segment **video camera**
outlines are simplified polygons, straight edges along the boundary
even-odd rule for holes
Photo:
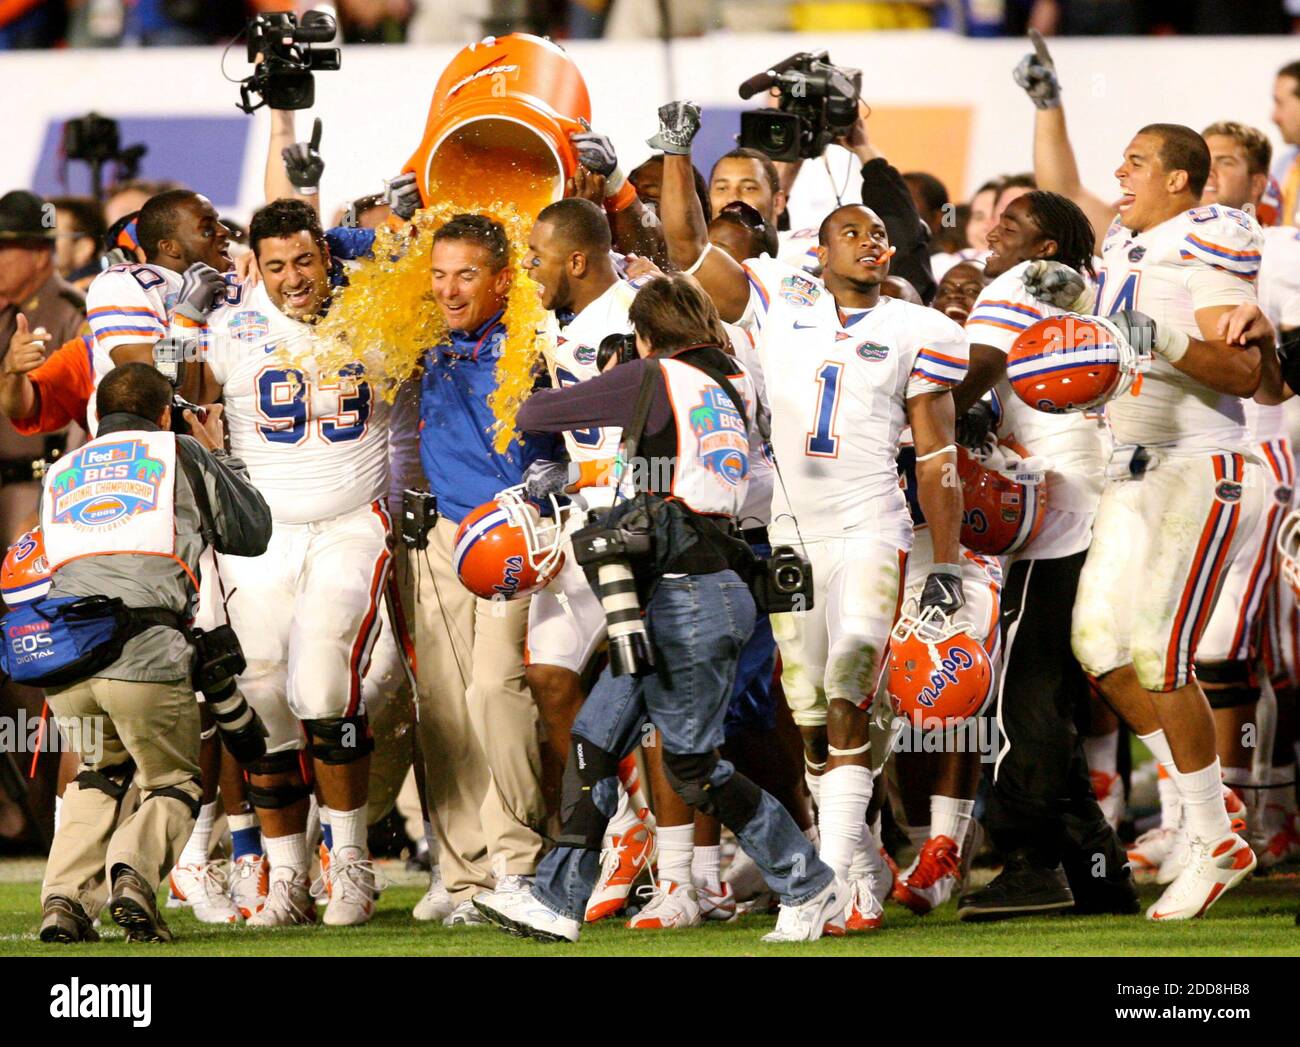
[[[325,11],[317,10],[303,14],[301,24],[292,12],[260,13],[247,24],[247,61],[256,63],[253,74],[241,81],[239,108],[250,115],[264,104],[275,110],[297,110],[310,108],[314,103],[314,71],[337,71],[342,66],[339,48],[313,51],[310,45],[329,42],[334,39],[337,27],[334,17]]]
[[[747,99],[760,91],[776,87],[780,90],[778,107],[742,112],[739,145],[761,151],[777,162],[818,158],[835,139],[848,133],[856,122],[862,75],[860,70],[837,67],[830,63],[827,51],[798,53],[742,83],[739,89],[740,98]]]
[[[148,150],[145,144],[137,144],[123,149],[121,145],[120,126],[117,120],[92,112],[85,116],[71,119],[65,122],[62,129],[61,148],[64,165],[70,161],[87,162],[92,168],[92,193],[98,201],[102,199],[101,172],[103,165],[113,163],[116,169],[115,182],[126,181],[137,177],[141,160]]]

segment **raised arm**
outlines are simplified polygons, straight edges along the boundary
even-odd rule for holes
[[[264,181],[266,202],[284,198],[292,198],[304,201],[319,213],[319,186],[325,164],[319,151],[322,127],[319,117],[314,122],[312,139],[308,142],[296,142],[295,119],[293,110],[271,110],[271,132]]]

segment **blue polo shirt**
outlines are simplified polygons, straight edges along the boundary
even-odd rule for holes
[[[492,499],[502,489],[521,483],[525,468],[535,460],[562,458],[560,436],[552,434],[529,434],[522,442],[516,437],[503,455],[494,449],[492,432],[495,419],[486,401],[496,386],[496,364],[505,342],[505,329],[499,313],[474,332],[451,332],[449,341],[426,352],[421,383],[420,412],[420,456],[430,491],[437,496],[439,514],[457,524],[474,508]]]

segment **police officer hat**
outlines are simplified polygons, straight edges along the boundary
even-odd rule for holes
[[[56,230],[52,222],[52,212],[47,210],[47,203],[39,196],[26,190],[14,190],[0,197],[0,240],[32,240],[55,241]]]

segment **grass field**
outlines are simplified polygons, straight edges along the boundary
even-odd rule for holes
[[[996,956],[1019,955],[1300,955],[1300,928],[1293,923],[1300,896],[1300,879],[1293,875],[1252,880],[1225,897],[1205,920],[1155,927],[1140,917],[1048,917],[979,925],[958,924],[954,903],[922,919],[888,902],[884,927],[877,932],[792,947],[763,945],[758,938],[775,924],[772,916],[751,916],[682,933],[630,932],[617,920],[585,928],[581,941],[573,946],[551,946],[513,938],[493,928],[445,928],[416,923],[408,914],[423,892],[419,886],[394,886],[385,891],[373,922],[358,929],[303,928],[274,932],[201,925],[185,910],[166,910],[166,917],[179,939],[171,946],[128,946],[110,922],[100,944],[70,947],[46,946],[35,937],[39,921],[39,886],[32,877],[0,881],[0,956],[83,955],[252,956],[672,956],[899,955]],[[1155,887],[1143,890],[1144,902],[1155,899]]]

